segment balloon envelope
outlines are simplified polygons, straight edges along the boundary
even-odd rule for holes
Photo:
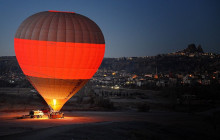
[[[30,82],[45,100],[50,107],[55,111],[59,111],[66,102],[84,86],[95,73],[100,65],[104,56],[105,48],[105,43],[103,34],[97,24],[88,18],[82,15],[76,13],[70,12],[49,11],[45,11],[33,15],[24,20],[17,30],[14,40],[14,45],[16,57],[22,70]]]

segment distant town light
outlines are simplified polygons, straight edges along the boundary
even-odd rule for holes
[[[134,79],[138,77],[137,75],[133,75],[132,78]]]
[[[116,85],[115,87],[114,85],[114,89],[119,89],[120,87]]]

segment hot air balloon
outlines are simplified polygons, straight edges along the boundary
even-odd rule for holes
[[[17,30],[14,40],[14,47],[17,60],[23,72],[34,87],[44,99],[52,110],[58,112],[69,99],[75,94],[93,77],[100,65],[103,59],[105,50],[105,43],[103,34],[97,24],[85,16],[72,12],[50,11],[43,11],[45,12],[40,12],[33,15],[24,20]]]

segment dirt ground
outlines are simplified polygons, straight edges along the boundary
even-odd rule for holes
[[[44,139],[51,140],[49,139],[58,140],[94,140],[104,139],[109,140],[122,140],[133,139],[164,140],[168,139],[168,140],[209,139],[215,140],[220,139],[220,125],[216,124],[212,118],[209,113],[197,114],[193,114],[173,112],[147,112],[145,113],[137,112],[85,112],[87,111],[82,112],[78,111],[79,112],[65,112],[65,119],[49,119],[45,116],[44,118],[40,119],[16,119],[22,115],[28,114],[28,112],[23,112],[1,113],[0,118],[0,139],[2,140],[6,139],[7,140],[35,140]]]

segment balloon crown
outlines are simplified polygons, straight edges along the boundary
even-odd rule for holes
[[[75,13],[75,12],[63,11],[51,10],[48,11],[50,12],[54,12],[67,13]]]

